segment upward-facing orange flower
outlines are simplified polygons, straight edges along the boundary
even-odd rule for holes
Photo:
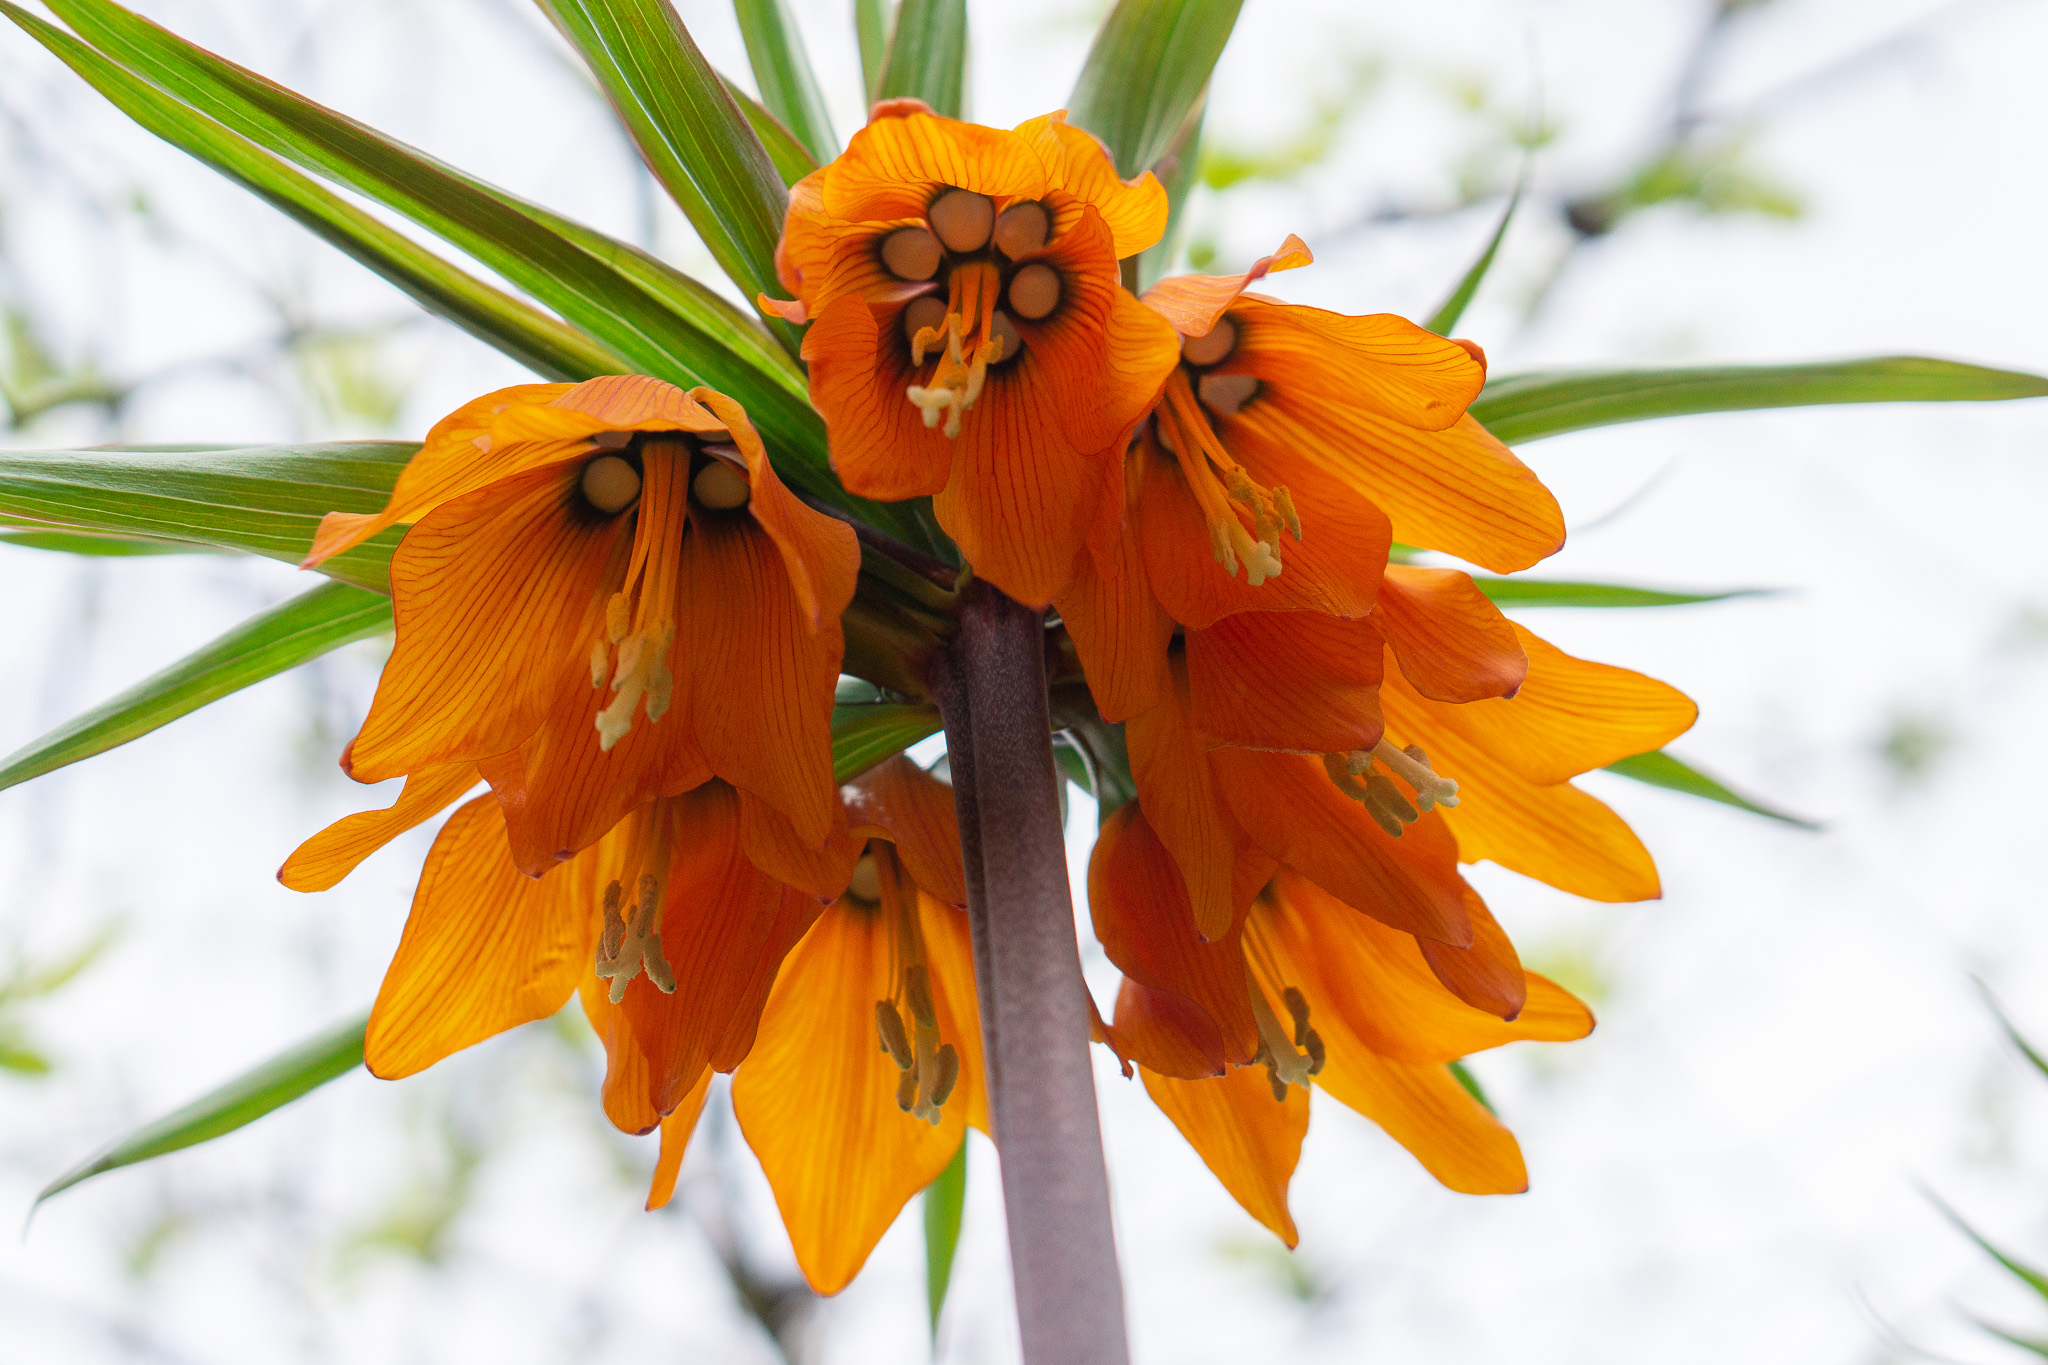
[[[853,593],[859,553],[852,529],[803,505],[781,485],[744,410],[725,395],[629,376],[508,388],[478,399],[436,424],[380,514],[329,514],[306,562],[312,566],[395,523],[412,524],[391,565],[397,640],[368,717],[343,758],[347,771],[366,783],[411,774],[398,807],[357,827],[365,837],[426,818],[483,774],[498,792],[519,865],[531,874],[592,843],[630,810],[721,777],[735,786],[750,845],[788,837],[811,849],[824,843],[833,818],[829,721],[843,643],[839,619]]]
[[[1020,600],[1042,606],[1064,587],[1132,427],[1149,407],[1177,352],[1173,330],[1120,286],[1119,261],[1157,242],[1167,219],[1166,195],[1151,174],[1122,182],[1103,147],[1053,113],[1006,131],[941,118],[914,100],[880,103],[842,156],[794,186],[778,256],[780,278],[797,300],[761,304],[791,321],[812,323],[803,345],[813,401],[828,423],[834,467],[852,492],[884,500],[936,494],[936,514],[978,572]]]

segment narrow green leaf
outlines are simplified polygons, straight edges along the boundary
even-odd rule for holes
[[[922,1203],[926,1248],[928,1301],[931,1335],[935,1342],[959,1243],[964,1212],[966,1180],[967,1144],[964,1139],[946,1169],[925,1189]]]
[[[746,298],[778,289],[773,257],[787,203],[786,189],[767,153],[668,0],[540,0],[543,7],[585,59],[639,146],[647,164],[685,213],[716,260]],[[783,329],[793,348],[795,332]]]
[[[2010,1040],[2036,1070],[2048,1078],[2048,1057],[2044,1057],[2017,1028],[1998,999],[1982,979],[1978,978],[1975,983],[1981,995]]]
[[[44,45],[140,126],[232,179],[401,289],[424,307],[519,360],[547,378],[573,380],[620,371],[627,363],[603,344],[468,274],[213,120],[184,107],[154,87],[136,80],[104,55],[5,0],[0,0],[0,10]]]
[[[2012,1257],[1980,1234],[1949,1205],[1931,1190],[1923,1186],[1922,1192],[1938,1210],[1973,1242],[2016,1278],[2023,1282],[2044,1300],[2048,1300],[2048,1275]]]
[[[1426,329],[1440,336],[1450,336],[1489,271],[1516,211],[1522,192],[1522,181],[1518,179],[1494,232],[1479,257],[1467,271],[1444,302],[1424,325]]]
[[[1620,584],[1474,576],[1474,583],[1489,599],[1505,607],[1557,607],[1620,608],[1680,606],[1775,594],[1775,589],[1744,589],[1707,593],[1675,592]]]
[[[962,118],[968,24],[966,0],[900,0],[876,95],[877,100],[907,97],[921,99],[937,113],[951,118]]]
[[[835,158],[839,150],[821,90],[806,53],[798,26],[785,0],[734,0],[734,7],[762,103],[822,164]]]
[[[855,704],[835,706],[832,724],[835,781],[844,784],[897,753],[936,732],[942,727],[936,708],[921,704]]]
[[[1448,1068],[1453,1077],[1467,1093],[1492,1115],[1498,1116],[1498,1112],[1494,1107],[1479,1081],[1462,1059],[1455,1059],[1448,1063]]]
[[[403,465],[419,447],[416,443],[370,441],[220,449],[0,450],[0,521],[20,529],[85,531],[249,552],[295,564],[304,557],[322,516],[329,511],[366,512],[381,510]],[[378,592],[388,592],[388,562],[401,534],[396,528],[322,565],[323,575]]]
[[[1198,182],[1202,129],[1206,106],[1206,92],[1190,109],[1181,128],[1154,169],[1167,193],[1169,210],[1166,228],[1159,242],[1140,254],[1138,269],[1139,290],[1148,289],[1170,271],[1178,252],[1186,220],[1184,212],[1190,194]]]
[[[37,1205],[89,1178],[204,1142],[241,1128],[362,1064],[367,1014],[330,1029],[240,1075],[180,1109],[125,1136],[101,1154],[66,1171],[42,1189],[35,1200]]]
[[[914,518],[847,495],[829,471],[822,423],[810,408],[786,355],[770,366],[761,355],[779,349],[763,329],[699,286],[632,248],[504,193],[191,44],[107,0],[58,0],[54,8],[103,53],[183,102],[262,146],[383,203],[465,250],[625,358],[633,370],[686,386],[706,384],[742,402],[789,481],[831,503],[901,535],[914,526]],[[648,282],[656,274],[669,282],[662,290]]]
[[[341,646],[391,629],[392,609],[390,598],[362,588],[331,582],[255,616],[199,650],[104,703],[85,712],[0,761],[0,790],[122,745],[225,696]]]
[[[891,28],[890,0],[854,0],[856,36],[861,63],[864,95],[870,105],[877,99]]]
[[[2048,1359],[2048,1338],[2031,1337],[2016,1333],[1976,1316],[1972,1315],[1970,1320],[1982,1330],[2038,1357]]]
[[[1606,770],[1643,783],[1730,806],[1809,830],[1823,828],[1819,823],[1769,807],[1739,793],[1664,751],[1659,750],[1623,759],[1606,766]]]
[[[133,537],[112,536],[87,532],[36,530],[0,531],[0,542],[35,549],[98,557],[124,557],[203,553],[211,552],[208,547]]]
[[[1152,168],[1164,155],[1201,97],[1238,17],[1243,0],[1119,0],[1100,27],[1069,101],[1071,121],[1103,140],[1126,178]]]
[[[818,168],[818,164],[810,152],[768,109],[737,86],[728,78],[722,76],[727,90],[761,141],[785,186],[791,186]]]
[[[1807,364],[1598,371],[1541,372],[1512,376],[1490,383],[1469,411],[1501,440],[1514,444],[1592,427],[1691,414],[1798,406],[1885,402],[1998,401],[2048,395],[2048,377],[1923,357],[1885,357]]]

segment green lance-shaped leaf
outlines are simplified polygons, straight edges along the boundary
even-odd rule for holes
[[[577,380],[628,369],[627,362],[603,344],[468,274],[222,125],[186,107],[153,86],[138,80],[98,51],[4,0],[0,10],[42,43],[140,126],[236,181],[404,291],[430,311],[449,320],[552,380]]]
[[[1475,576],[1474,583],[1489,599],[1504,607],[1638,608],[1690,605],[1774,594],[1776,589],[1739,589],[1708,593],[1678,592],[1621,584]]]
[[[0,761],[0,790],[120,746],[232,693],[344,645],[392,629],[391,599],[363,588],[329,582],[254,617],[209,644],[104,703],[89,710]]]
[[[178,1110],[127,1135],[99,1155],[64,1172],[38,1192],[37,1204],[94,1176],[180,1150],[232,1132],[297,1099],[362,1064],[367,1019],[366,1015],[336,1026],[255,1067]]]
[[[927,1286],[930,1330],[935,1342],[957,1252],[964,1214],[966,1182],[967,1144],[963,1134],[961,1145],[948,1165],[924,1192],[922,1207],[926,1249]]]
[[[1982,979],[1978,977],[1974,983],[1986,1004],[1991,1010],[2008,1038],[2034,1068],[2044,1077],[2048,1077],[2048,1060],[2017,1028],[1999,1000]]]
[[[862,73],[864,97],[870,104],[877,98],[890,35],[892,0],[854,0],[854,22]]]
[[[1606,766],[1605,770],[1650,785],[1730,806],[1804,829],[1815,830],[1822,828],[1819,823],[1770,807],[1740,793],[1662,750],[1625,758]]]
[[[419,448],[416,443],[369,441],[219,449],[0,450],[0,522],[16,528],[76,530],[243,551],[295,564],[304,558],[322,516],[329,511],[372,512],[382,509],[402,467]],[[388,563],[401,534],[396,527],[320,566],[326,576],[379,592],[389,592]]]
[[[728,91],[761,141],[785,186],[791,186],[818,168],[818,163],[807,148],[763,105],[735,85],[730,78],[722,77]]]
[[[1118,0],[1098,32],[1069,101],[1071,121],[1103,140],[1126,178],[1151,168],[1164,156],[1202,96],[1237,19],[1243,0]]]
[[[1490,1114],[1498,1116],[1498,1112],[1476,1076],[1463,1059],[1455,1059],[1448,1063],[1448,1070],[1461,1087]]]
[[[1469,412],[1502,440],[1514,444],[1592,427],[1701,413],[1801,406],[1885,402],[1995,401],[2048,395],[2048,377],[1923,357],[1885,357],[1807,364],[1627,370],[1541,372],[1507,377],[1488,384]]]
[[[679,205],[722,268],[749,300],[760,292],[779,292],[773,258],[787,203],[786,189],[761,142],[667,0],[541,0],[541,4],[585,59],[637,143],[649,167]],[[794,347],[796,332],[782,325],[780,334]]]
[[[0,531],[0,542],[26,548],[96,557],[125,557],[213,553],[210,547],[188,544],[74,531],[23,530],[19,531]]]
[[[264,147],[384,203],[466,251],[624,357],[634,370],[684,385],[706,384],[742,402],[790,483],[899,536],[916,534],[914,514],[849,496],[829,471],[823,424],[803,397],[803,385],[766,331],[701,286],[654,291],[645,281],[651,273],[686,279],[632,248],[504,193],[184,40],[106,0],[60,0],[52,7],[101,52],[183,102]]]
[[[798,26],[785,0],[734,0],[734,7],[762,103],[821,163],[834,159],[839,150],[822,93],[804,47]]]
[[[1140,254],[1137,273],[1139,290],[1147,290],[1168,273],[1178,252],[1186,220],[1184,212],[1189,195],[1198,181],[1203,120],[1206,108],[1205,94],[1190,108],[1179,131],[1154,169],[1167,193],[1169,209],[1167,223],[1160,240]]]
[[[938,113],[951,118],[962,118],[968,24],[966,0],[900,0],[875,97],[879,100],[908,97],[920,99]]]
[[[1979,1233],[1948,1204],[1931,1190],[1923,1186],[1922,1194],[1937,1206],[1940,1212],[1982,1250],[1995,1260],[2014,1277],[2025,1284],[2044,1300],[2048,1300],[2048,1275],[2006,1253]]]
[[[923,705],[878,703],[870,704],[859,703],[835,706],[832,723],[835,782],[843,783],[854,779],[900,751],[939,731],[942,725],[936,708]]]
[[[1426,329],[1440,336],[1448,336],[1456,326],[1490,270],[1519,204],[1522,192],[1522,182],[1519,178],[1495,229],[1481,253],[1445,300],[1424,325]]]

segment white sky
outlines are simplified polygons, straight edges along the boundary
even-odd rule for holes
[[[1703,720],[1676,751],[1829,827],[1817,836],[1598,777],[1660,859],[1667,898],[1641,907],[1594,907],[1486,867],[1475,875],[1533,964],[1575,963],[1605,984],[1591,1041],[1485,1055],[1475,1064],[1528,1152],[1533,1193],[1485,1201],[1444,1193],[1371,1125],[1322,1100],[1293,1191],[1308,1302],[1286,1292],[1279,1259],[1141,1094],[1104,1067],[1104,1114],[1140,1361],[1872,1362],[1897,1358],[1882,1324],[1972,1362],[2013,1357],[1968,1327],[1969,1312],[2038,1332],[2043,1316],[1929,1207],[1924,1181],[2018,1251],[2048,1261],[2048,1086],[2015,1063],[1970,987],[1975,972],[2048,1039],[2048,935],[2039,870],[2048,660],[2048,403],[1732,415],[1584,433],[1524,449],[1581,527],[1648,489],[1623,516],[1579,534],[1543,573],[1695,587],[1779,586],[1784,596],[1663,612],[1528,612],[1527,623],[1576,652],[1661,675],[1700,700]],[[586,1057],[535,1028],[392,1087],[356,1075],[237,1137],[68,1194],[0,1250],[0,1359],[240,1361],[740,1359],[761,1349],[730,1311],[690,1221],[635,1212],[652,1148],[603,1135]],[[1752,160],[1807,201],[1796,224],[1654,212],[1581,254],[1533,325],[1517,307],[1564,244],[1555,220],[1525,217],[1465,325],[1501,374],[1543,365],[1932,353],[2048,372],[2041,245],[2048,19],[2039,4],[1783,0],[1745,25],[1708,100],[1727,108],[1935,15],[1925,37],[1780,105],[1754,136]],[[76,986],[18,1017],[60,1064],[46,1081],[0,1078],[0,1212],[79,1154],[367,1002],[394,943],[428,835],[413,835],[318,900],[282,891],[269,875],[298,839],[338,814],[387,799],[346,783],[332,763],[367,702],[379,656],[360,645],[76,769],[0,795],[0,946],[46,960],[115,923],[118,943]],[[1537,184],[1595,184],[1636,155],[1703,8],[1695,3],[1251,0],[1216,81],[1210,126],[1241,146],[1281,141],[1373,54],[1399,73],[1309,179],[1196,203],[1195,226],[1240,260],[1299,230],[1323,263],[1271,282],[1284,296],[1356,312],[1432,308],[1489,231],[1495,205],[1424,226],[1341,233],[1380,202],[1441,200],[1472,134],[1434,90],[1469,74],[1519,110],[1535,85],[1563,132]],[[133,129],[17,33],[0,33],[0,198],[7,251],[69,347],[97,346],[113,374],[260,351],[279,325],[257,289],[328,325],[400,322],[410,305],[233,188]],[[142,7],[179,30],[509,187],[631,236],[649,221],[622,145],[513,0],[335,4],[181,0]],[[212,558],[85,562],[0,546],[0,749],[9,749],[304,586],[283,566]],[[247,376],[195,367],[146,390],[119,437],[170,442],[408,433],[518,370],[449,328],[400,330],[384,363],[409,389],[390,433],[324,425],[268,359]],[[1087,44],[1088,5],[975,5],[974,113],[1007,124],[1057,104]],[[819,1321],[820,1360],[899,1362],[923,1350],[921,1243],[912,1217]],[[979,1145],[946,1359],[1014,1359],[992,1160]],[[448,1131],[489,1151],[442,1265],[362,1251],[370,1225],[415,1213],[440,1184]],[[846,4],[796,0],[844,131],[857,111]],[[1903,719],[1952,740],[1921,781],[1902,782],[1877,751]],[[692,0],[682,12],[727,71],[745,71],[727,8]],[[79,415],[58,413],[20,443],[110,438]],[[703,253],[665,219],[653,240],[695,269]],[[144,191],[154,218],[92,215]],[[692,1196],[702,1208],[716,1181],[698,1150]],[[127,1268],[153,1235],[164,1249],[147,1275]],[[760,1230],[762,1188],[739,1182]]]

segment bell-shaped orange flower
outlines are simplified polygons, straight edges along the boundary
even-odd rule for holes
[[[1090,891],[1099,937],[1126,974],[1105,1040],[1142,1071],[1146,1089],[1240,1204],[1291,1246],[1297,1238],[1285,1196],[1309,1120],[1309,1094],[1314,1086],[1380,1125],[1446,1186],[1467,1193],[1515,1193],[1527,1188],[1527,1173],[1513,1135],[1465,1090],[1446,1063],[1518,1039],[1562,1041],[1585,1036],[1594,1021],[1585,1006],[1553,982],[1514,966],[1522,1007],[1507,1021],[1447,992],[1415,939],[1361,915],[1307,879],[1284,868],[1258,891],[1225,938],[1204,942],[1170,859],[1135,806],[1126,805],[1106,825],[1090,868]]]
[[[839,618],[853,594],[859,551],[851,528],[803,505],[780,483],[743,408],[725,395],[627,375],[580,383],[521,385],[481,397],[435,425],[380,514],[329,514],[305,563],[312,566],[396,523],[412,524],[391,565],[397,640],[368,717],[343,758],[346,770],[366,783],[412,774],[393,818],[424,818],[466,788],[479,767],[503,802],[518,863],[530,874],[592,843],[629,811],[720,777],[738,789],[751,828],[784,821],[802,845],[821,846],[833,820],[828,722],[843,644]]]
[[[849,490],[880,500],[935,495],[938,519],[979,573],[1019,600],[1042,606],[1064,588],[1133,427],[1151,406],[1178,353],[1174,330],[1120,286],[1119,261],[1157,242],[1166,225],[1166,197],[1151,173],[1123,182],[1101,145],[1054,113],[1007,131],[944,119],[913,99],[880,103],[840,157],[794,186],[778,255],[779,276],[795,301],[760,300],[762,308],[811,327],[803,344],[812,400],[827,422],[834,467]]]

